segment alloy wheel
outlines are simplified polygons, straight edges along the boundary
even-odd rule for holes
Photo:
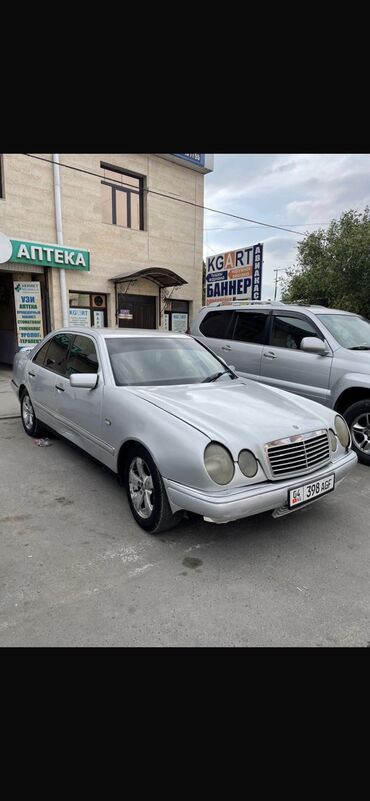
[[[370,413],[363,413],[354,418],[351,428],[351,432],[354,443],[358,449],[366,454],[370,455]]]
[[[32,404],[30,399],[28,395],[25,395],[22,405],[22,416],[25,427],[29,432],[32,428],[34,423],[34,412]]]
[[[135,457],[130,465],[128,480],[130,496],[134,507],[138,515],[144,519],[148,519],[152,515],[154,506],[154,489],[152,476],[148,466],[142,457]]]

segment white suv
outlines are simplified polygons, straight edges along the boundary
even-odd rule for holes
[[[317,306],[304,306],[290,304],[240,301],[230,305],[212,304],[202,308],[191,325],[191,334],[220,356],[240,374],[245,377],[287,390],[328,406],[344,416],[351,430],[353,446],[360,462],[370,465],[370,322],[361,316],[349,312]]]

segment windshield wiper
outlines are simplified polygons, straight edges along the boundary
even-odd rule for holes
[[[225,371],[221,371],[214,373],[202,380],[202,383],[208,383],[216,381],[218,378],[227,373],[233,378],[235,378],[234,374],[229,370],[223,370]]]
[[[349,348],[349,350],[370,350],[370,345],[360,345],[356,346]]]

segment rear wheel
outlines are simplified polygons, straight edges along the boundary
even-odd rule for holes
[[[36,417],[30,397],[26,389],[24,391],[21,398],[21,418],[24,429],[27,434],[32,437],[39,437],[42,433],[42,426]]]
[[[127,488],[128,499],[131,511],[137,523],[150,534],[156,535],[177,525],[182,516],[181,512],[173,514],[170,507],[162,478],[152,458],[143,446],[138,444],[132,448],[127,459],[125,481]]]
[[[352,446],[358,457],[359,462],[370,466],[370,399],[360,401],[354,404],[347,409],[343,415],[350,429],[352,438]]]

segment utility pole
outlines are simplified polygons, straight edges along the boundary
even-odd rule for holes
[[[285,272],[285,268],[276,268],[274,269],[275,277],[275,283],[274,302],[276,299],[277,292],[278,278],[278,273],[281,272]]]

